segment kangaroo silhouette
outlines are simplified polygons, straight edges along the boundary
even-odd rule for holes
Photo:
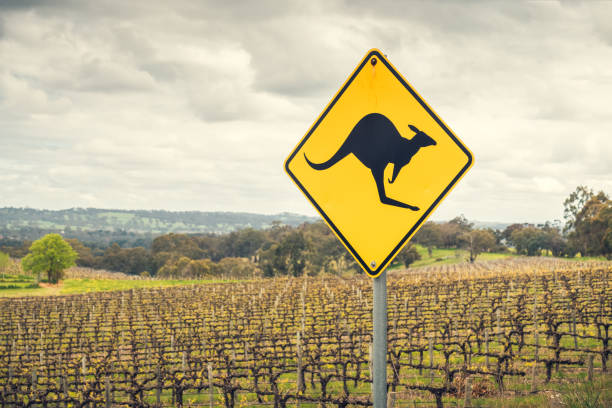
[[[409,209],[413,211],[418,211],[419,207],[410,205],[393,199],[386,195],[384,184],[384,171],[389,163],[393,163],[393,172],[389,183],[393,183],[403,167],[407,165],[420,148],[435,145],[436,141],[415,126],[409,125],[410,129],[416,133],[411,140],[402,137],[393,124],[386,116],[378,113],[372,113],[363,117],[354,127],[345,141],[335,154],[328,160],[322,163],[312,163],[304,153],[304,158],[314,170],[325,170],[331,167],[351,153],[365,166],[370,169],[377,187],[380,203]]]

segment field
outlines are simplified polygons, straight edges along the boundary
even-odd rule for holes
[[[343,278],[329,277],[311,278],[283,278],[89,293],[71,296],[6,298],[0,301],[0,406],[148,407],[157,406],[334,406],[371,406],[369,360],[371,336],[371,279],[363,277]],[[590,398],[599,398],[599,406],[610,406],[609,329],[612,322],[612,298],[609,288],[612,262],[574,262],[545,258],[509,258],[473,264],[447,265],[389,272],[389,333],[388,374],[390,406],[553,406],[572,396],[578,382]]]
[[[469,259],[469,251],[461,249],[432,248],[431,256],[426,248],[420,245],[416,245],[417,250],[421,258],[412,264],[410,268],[448,264],[455,264],[465,262]],[[511,253],[482,253],[477,257],[477,261],[501,259],[513,256]]]
[[[212,283],[231,283],[237,281],[229,277],[222,277],[216,280],[208,279],[204,280],[156,279],[142,278],[138,276],[115,272],[79,267],[69,268],[65,273],[65,279],[58,285],[48,285],[43,282],[38,285],[34,276],[25,274],[16,260],[12,260],[8,275],[0,275],[0,297],[47,296],[77,294],[101,291],[126,290],[131,289],[175,286]],[[434,248],[430,256],[426,247],[415,245],[421,257],[410,268],[417,268],[425,266],[447,265],[464,263],[468,257],[468,251],[461,249],[442,249]],[[478,257],[477,262],[488,260],[502,259],[514,256],[509,253],[483,253]],[[387,269],[392,270],[400,270],[405,268],[400,261],[396,261]]]
[[[20,268],[16,264],[13,269],[20,272],[19,274],[9,275],[0,275],[0,297],[50,296],[88,293],[92,292],[124,290],[146,288],[160,288],[174,286],[220,283],[227,283],[238,282],[234,279],[226,278],[201,280],[159,279],[148,279],[122,273],[76,267],[69,268],[66,272],[66,278],[57,285],[51,285],[44,282],[36,283],[36,278],[31,275],[24,275]]]

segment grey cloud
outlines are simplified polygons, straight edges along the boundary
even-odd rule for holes
[[[561,164],[570,162],[577,157],[585,156],[587,153],[585,146],[581,143],[566,143],[566,140],[572,140],[569,138],[564,138],[559,140],[559,142],[554,144],[550,150],[546,150],[549,152],[549,160],[553,163],[557,163]]]
[[[0,4],[0,9],[17,10],[22,9],[26,9],[43,6],[52,3],[52,0],[3,0]]]
[[[590,2],[584,2],[584,1],[577,4],[573,1],[563,5],[572,8],[578,7],[584,10],[584,12],[588,14],[590,18],[590,22],[589,26],[598,38],[609,46],[612,46],[612,27],[610,23],[612,20],[612,3],[606,1]]]
[[[203,13],[207,18],[217,20],[234,20],[240,23],[267,20],[289,14],[295,14],[308,8],[307,2],[303,2],[295,0],[291,0],[279,2],[274,0],[263,0],[255,3],[247,0],[242,0],[227,2],[220,0],[204,1],[203,6],[191,6],[188,1],[181,10],[184,13]]]
[[[487,2],[198,2],[110,1],[90,2],[74,1],[2,2],[4,15],[0,22],[0,54],[12,57],[0,59],[0,142],[3,148],[0,177],[7,192],[1,204],[44,207],[81,206],[254,211],[314,211],[282,172],[282,162],[369,47],[379,47],[475,154],[475,167],[448,197],[437,216],[446,219],[463,212],[470,218],[509,221],[550,219],[576,184],[610,185],[612,147],[608,100],[612,90],[609,6],[582,4]]]
[[[181,77],[181,69],[179,65],[171,62],[157,61],[153,61],[149,62],[144,62],[140,63],[139,67],[150,74],[154,79],[164,82],[172,82],[176,80]]]
[[[462,2],[444,1],[417,3],[409,1],[401,2],[390,0],[374,4],[366,0],[345,1],[345,8],[341,10],[360,17],[371,16],[388,19],[389,23],[402,22],[404,27],[409,28],[414,25],[421,29],[430,30],[440,34],[453,36],[460,35],[490,35],[503,27],[510,30],[541,17],[545,12],[546,8],[537,4],[527,7],[511,2],[464,1]]]
[[[118,92],[145,90],[154,86],[154,80],[146,72],[127,67],[108,61],[103,61],[94,59],[83,63],[79,69],[78,73],[78,77],[69,82],[64,84],[80,91],[107,92],[113,93]]]
[[[446,72],[455,77],[460,76],[462,70],[478,69],[483,57],[499,58],[501,47],[529,54],[546,52],[545,47],[530,51],[528,43],[538,43],[543,34],[537,31],[542,19],[554,22],[556,10],[536,4],[528,8],[509,3],[491,5],[482,2],[470,3],[419,3],[417,7],[414,2],[385,2],[373,4],[369,2],[352,2],[345,8],[331,7],[325,10],[327,21],[307,15],[270,21],[263,24],[247,25],[240,40],[251,54],[256,72],[255,88],[288,96],[305,96],[319,93],[343,80],[349,71],[336,68],[354,65],[362,52],[372,47],[379,47],[393,55],[403,54],[399,61],[416,70],[422,69],[431,71],[431,64],[439,61],[438,71]],[[513,59],[509,63],[518,63],[521,59]],[[531,37],[526,45],[524,36]],[[485,68],[493,62],[485,61]],[[344,41],[338,41],[339,33]],[[412,49],[416,52],[405,52]]]

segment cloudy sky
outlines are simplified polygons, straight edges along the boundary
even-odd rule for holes
[[[581,183],[612,194],[612,2],[411,2],[383,3],[367,1],[161,1],[0,0],[0,205],[55,209],[77,207],[219,211],[290,212],[314,215],[314,210],[283,171],[282,163],[369,48],[380,48],[410,83],[475,154],[475,165],[434,214],[433,219],[447,219],[462,213],[470,219],[485,221],[543,221],[562,217],[562,200]]]

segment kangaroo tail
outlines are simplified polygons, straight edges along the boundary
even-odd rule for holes
[[[316,170],[325,170],[329,168],[343,159],[351,153],[348,147],[346,141],[332,157],[328,160],[322,163],[314,163],[309,160],[304,152],[304,158],[311,167]]]
[[[345,147],[345,145],[343,145],[330,159],[322,163],[314,163],[307,158],[305,153],[304,157],[307,162],[313,169],[318,170],[325,170],[331,167],[350,153]]]

